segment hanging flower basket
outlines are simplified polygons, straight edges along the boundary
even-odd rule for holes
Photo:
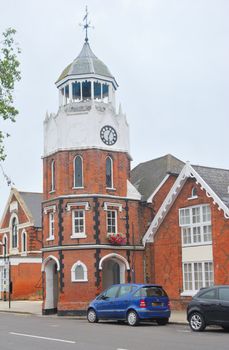
[[[116,245],[125,245],[126,243],[126,235],[125,235],[121,233],[109,233],[108,235],[108,239],[111,244]]]

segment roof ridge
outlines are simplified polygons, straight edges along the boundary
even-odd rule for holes
[[[43,192],[37,192],[31,191],[33,192],[27,191],[18,191],[18,193],[22,193],[35,194],[42,194],[43,196]]]

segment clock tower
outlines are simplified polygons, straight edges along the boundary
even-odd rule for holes
[[[143,250],[140,231],[141,221],[139,213],[140,194],[129,180],[130,171],[129,128],[125,115],[120,109],[116,112],[115,95],[118,85],[114,77],[104,63],[91,50],[87,35],[80,54],[63,71],[56,82],[59,95],[59,107],[56,114],[47,114],[44,123],[43,181],[44,185],[43,218],[43,262],[42,266],[44,295],[43,314],[57,312],[61,315],[68,314],[80,314],[85,312],[88,302],[110,284],[135,281],[143,282]],[[138,267],[134,266],[138,261]]]

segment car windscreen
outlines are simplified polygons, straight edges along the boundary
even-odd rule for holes
[[[158,297],[167,296],[166,292],[163,289],[163,288],[155,286],[150,286],[148,287],[143,287],[139,289],[139,290],[134,293],[134,296],[145,297]]]

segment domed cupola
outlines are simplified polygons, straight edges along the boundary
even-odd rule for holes
[[[57,81],[56,84],[60,92],[60,105],[65,105],[74,102],[79,102],[93,100],[114,104],[114,93],[118,86],[118,84],[106,65],[99,59],[96,56],[92,51],[88,42],[86,40],[80,53],[74,61],[64,69]]]
[[[118,84],[108,68],[92,51],[88,42],[87,31],[89,27],[87,20],[87,11],[86,13],[86,23],[84,26],[86,33],[85,41],[79,55],[74,59],[72,63],[65,68],[56,82],[56,85],[59,91],[59,107],[56,114],[47,114],[44,123],[44,155],[45,157],[60,151],[94,149],[112,152],[120,152],[129,154],[129,128],[126,117],[121,108],[116,112],[115,94]]]
[[[87,75],[87,74],[92,75],[99,75],[104,77],[105,78],[114,79],[108,68],[102,61],[98,59],[92,51],[88,42],[85,42],[81,51],[77,58],[69,65],[64,69],[57,81],[57,84],[62,80],[66,78],[66,77],[71,78],[72,76]]]

